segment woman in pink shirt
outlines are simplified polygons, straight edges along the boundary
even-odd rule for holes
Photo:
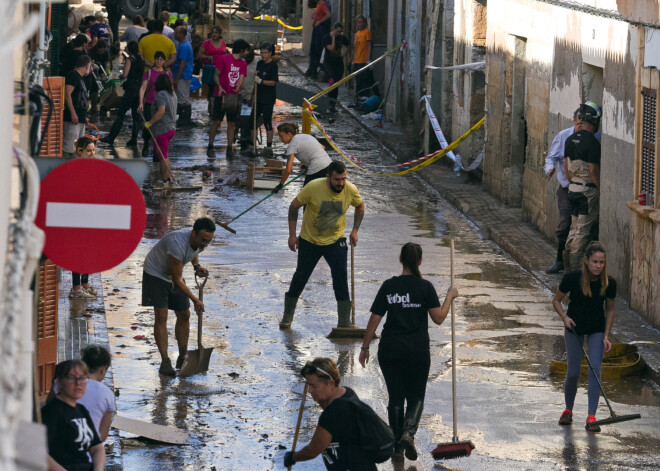
[[[222,28],[218,25],[214,25],[211,29],[210,38],[203,42],[200,47],[197,57],[198,60],[201,60],[203,65],[213,65],[213,57],[227,54],[226,44],[222,39]],[[211,103],[214,95],[215,83],[208,83],[208,98]]]
[[[155,83],[159,75],[166,74],[172,79],[171,71],[163,69],[166,59],[165,53],[161,51],[157,51],[154,55],[154,67],[145,71],[141,88],[139,94],[139,102],[138,111],[144,113],[144,118],[145,122],[149,121],[152,117],[152,104],[156,97]],[[147,158],[150,138],[149,132],[145,129],[143,133],[144,146],[142,152],[143,157]],[[154,163],[158,161],[154,155]],[[148,106],[144,106],[146,103]]]

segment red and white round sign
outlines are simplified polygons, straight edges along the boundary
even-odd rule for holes
[[[114,267],[126,259],[138,245],[142,237],[146,222],[146,207],[141,190],[129,174],[114,163],[99,159],[76,159],[54,168],[41,182],[40,197],[35,224],[47,233],[43,252],[55,263],[66,269],[79,273],[97,273]]]

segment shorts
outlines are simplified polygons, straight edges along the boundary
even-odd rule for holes
[[[175,133],[174,129],[162,134],[160,134],[155,136],[155,140],[157,145],[154,146],[154,161],[161,161],[161,153],[162,151],[163,158],[167,160],[168,158],[168,154],[169,144]]]
[[[142,306],[152,306],[155,308],[166,308],[176,311],[187,311],[190,307],[190,302],[188,296],[172,283],[166,281],[162,279],[143,272],[142,285]]]
[[[226,114],[227,122],[236,123],[239,115],[232,113],[225,113],[223,106],[223,97],[217,95],[214,99],[212,121],[223,121]]]

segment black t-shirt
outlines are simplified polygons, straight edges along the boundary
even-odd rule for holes
[[[130,85],[141,84],[143,78],[145,65],[144,59],[139,55],[135,57],[131,56],[128,59],[131,64],[129,72],[126,78],[126,83]]]
[[[379,290],[371,307],[371,313],[382,316],[388,313],[379,345],[379,356],[386,358],[409,358],[410,354],[429,352],[428,315],[429,309],[439,307],[440,303],[434,287],[429,281],[412,275],[400,275],[385,281]]]
[[[90,461],[88,454],[89,449],[101,443],[100,439],[88,411],[81,403],[73,407],[55,397],[41,409],[43,423],[47,428],[47,435],[49,455],[59,464],[68,469],[91,469],[91,464],[85,467]]]
[[[256,70],[256,74],[263,80],[279,82],[278,73],[278,66],[272,59],[268,64],[261,60],[257,62]],[[257,87],[257,102],[263,104],[274,104],[276,100],[276,86],[270,86],[259,84]]]
[[[67,44],[63,52],[61,61],[60,66],[60,75],[65,76],[70,72],[74,70],[76,62],[79,56],[87,54],[84,50],[77,50],[71,48],[70,44]]]
[[[565,143],[564,156],[572,160],[581,160],[585,162],[600,165],[601,153],[601,148],[600,143],[596,138],[593,133],[585,130],[581,130],[568,137]]]
[[[335,45],[332,51],[328,50],[326,46],[332,45],[332,38],[330,34],[326,34],[323,39],[323,43],[325,50],[325,60],[336,61],[342,61],[341,52],[342,46],[348,46],[350,43],[348,39],[345,35],[341,34],[335,36]]]
[[[105,48],[104,52],[100,53],[96,47],[92,47],[94,48],[89,49],[88,54],[93,61],[98,65],[105,68],[105,67],[110,60],[110,56],[109,51],[107,47]]]
[[[369,459],[359,446],[359,431],[357,425],[357,415],[352,405],[344,400],[358,395],[351,389],[346,387],[346,393],[331,403],[320,415],[318,425],[329,432],[332,437],[331,443],[324,451],[322,455],[327,471],[339,471],[358,470],[371,471],[377,469],[376,465]]]
[[[604,296],[600,295],[601,285],[600,279],[590,282],[591,297],[585,296],[582,291],[581,282],[582,271],[578,270],[565,274],[563,277],[559,287],[559,291],[570,294],[570,301],[568,308],[567,315],[574,321],[576,325],[574,329],[578,334],[586,335],[605,331],[605,314],[604,305],[606,298],[612,299],[616,297],[616,282],[613,277],[608,277],[608,284]]]
[[[65,76],[65,85],[67,86],[71,85],[74,86],[71,96],[73,106],[79,121],[81,123],[85,122],[89,104],[89,91],[82,76],[74,69]],[[71,122],[71,115],[67,106],[65,106],[63,115],[64,121]]]

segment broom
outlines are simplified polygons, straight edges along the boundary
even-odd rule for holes
[[[451,327],[452,349],[452,391],[453,413],[453,438],[451,442],[438,444],[436,448],[431,452],[434,459],[438,460],[445,459],[450,459],[470,456],[471,452],[475,447],[471,441],[459,441],[457,431],[457,413],[456,390],[456,353],[455,330],[455,322],[454,303],[452,299],[451,308]],[[454,241],[452,238],[450,247],[451,259],[451,285],[454,286]]]

